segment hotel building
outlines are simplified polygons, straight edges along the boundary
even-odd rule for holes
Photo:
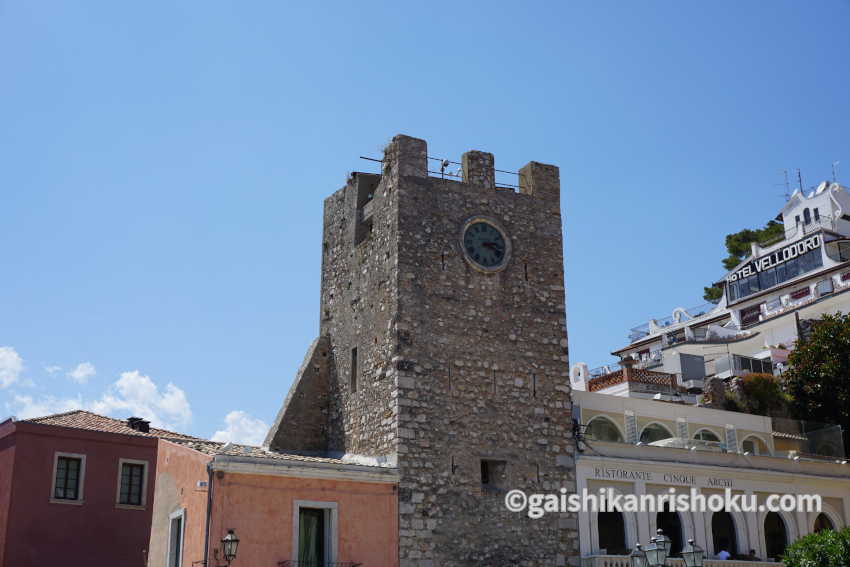
[[[850,519],[850,467],[845,460],[841,427],[697,407],[710,379],[742,376],[751,372],[782,373],[791,349],[808,322],[826,313],[850,311],[850,192],[840,184],[824,182],[808,195],[796,191],[775,218],[785,228],[778,241],[752,245],[751,254],[717,283],[724,290],[720,302],[693,309],[676,308],[670,316],[631,329],[629,344],[613,352],[621,361],[592,370],[580,362],[571,368],[573,418],[579,433],[576,480],[578,490],[610,488],[621,494],[662,494],[672,488],[678,493],[722,494],[728,487],[734,494],[753,495],[762,505],[770,494],[820,494],[824,500],[821,513],[715,512],[657,512],[627,513],[583,511],[579,518],[580,546],[583,567],[627,567],[629,550],[638,542],[647,543],[658,527],[674,540],[673,554],[690,538],[707,551],[707,565],[749,566],[778,561],[787,545],[800,537],[818,530],[844,528]],[[731,561],[716,561],[722,550],[731,554]]]
[[[668,380],[674,374],[687,402],[696,400],[695,396],[702,393],[705,380],[714,376],[722,378],[753,372],[781,372],[802,325],[825,314],[850,311],[850,225],[850,192],[838,183],[823,182],[808,195],[796,190],[775,218],[785,226],[780,241],[752,245],[751,254],[719,281],[724,293],[719,302],[691,309],[676,307],[670,316],[649,321],[630,330],[629,344],[612,352],[617,356],[636,359],[636,368],[664,374],[645,374],[656,380]],[[571,379],[574,389],[623,395],[628,388],[624,382],[611,391],[612,379],[597,380],[615,372],[616,364],[590,370],[582,363],[572,368]],[[630,388],[631,395],[639,395],[640,385]]]

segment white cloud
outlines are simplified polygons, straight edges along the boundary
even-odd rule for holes
[[[131,414],[149,419],[153,425],[172,429],[177,425],[184,425],[191,421],[192,414],[190,406],[184,392],[172,383],[168,383],[162,392],[149,376],[141,375],[138,370],[122,372],[120,377],[100,399],[92,404],[93,411],[107,414],[120,410],[125,410]]]
[[[9,386],[17,380],[23,368],[23,361],[13,347],[5,346],[0,347],[0,388],[5,388]]]
[[[49,365],[44,367],[44,369],[49,375],[53,375],[61,371],[62,370],[61,366],[55,365]]]
[[[252,445],[260,445],[264,440],[269,427],[266,423],[259,419],[255,418],[243,411],[236,410],[228,413],[225,418],[226,429],[222,430],[216,431],[212,437],[213,441],[227,442],[228,441]]]
[[[15,395],[12,402],[7,404],[8,407],[12,408],[17,418],[22,419],[26,419],[44,416],[57,413],[61,413],[78,409],[85,409],[85,403],[79,398],[73,398],[61,399],[50,396],[36,400],[31,396],[27,396]]]
[[[21,419],[80,409],[84,409],[113,417],[134,415],[150,420],[153,426],[169,429],[175,429],[190,423],[192,416],[191,408],[184,391],[170,382],[161,390],[151,378],[135,370],[122,373],[117,381],[113,383],[98,400],[83,400],[79,395],[75,398],[57,398],[51,395],[36,400],[31,396],[16,395],[7,405],[10,410]]]
[[[66,374],[70,379],[77,383],[82,384],[88,382],[89,378],[96,374],[95,366],[89,362],[83,362],[79,364],[72,370]]]

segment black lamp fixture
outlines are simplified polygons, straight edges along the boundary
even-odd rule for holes
[[[239,542],[240,540],[237,538],[233,529],[229,529],[226,535],[221,541],[223,555],[228,565],[236,558]]]
[[[695,544],[693,538],[687,541],[691,549],[681,552],[685,567],[703,567],[704,563],[704,550],[699,546]]]

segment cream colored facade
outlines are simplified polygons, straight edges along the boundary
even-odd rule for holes
[[[773,430],[771,418],[650,400],[576,391],[573,395],[574,415],[588,432],[596,430],[593,424],[603,420],[615,426],[622,436],[619,440],[597,440],[587,435],[576,460],[578,491],[610,487],[623,494],[662,494],[672,487],[679,493],[688,493],[693,488],[706,495],[722,493],[727,487],[735,494],[756,495],[760,505],[771,494],[819,494],[823,499],[823,513],[834,528],[842,528],[850,524],[850,465],[842,458],[804,458],[787,444],[796,441]],[[754,549],[758,558],[767,559],[768,542],[765,527],[766,512],[732,513],[737,550],[726,550],[741,556]],[[580,548],[584,566],[619,565],[615,557],[602,560],[609,550],[601,548],[598,513],[585,511],[579,515]],[[715,548],[711,512],[701,513],[679,513],[683,542],[693,538],[713,559],[720,550]],[[636,542],[647,544],[657,528],[656,515],[649,513],[623,513],[624,545],[631,550]],[[780,513],[789,543],[813,531],[819,513]],[[640,443],[641,433],[655,423],[669,430],[674,442]],[[712,431],[721,442],[704,442],[694,439],[702,431]],[[757,455],[752,450],[756,439],[762,441]],[[750,561],[735,564],[756,565]]]

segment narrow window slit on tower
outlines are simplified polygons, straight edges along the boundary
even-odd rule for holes
[[[453,389],[452,370],[450,365],[448,368],[448,387],[450,395],[453,395]]]
[[[539,483],[541,479],[540,478],[540,466],[538,462],[536,465],[536,474],[537,482]]]
[[[525,281],[528,281],[528,264],[526,263],[524,263],[524,277]]]
[[[497,391],[496,373],[496,369],[494,368],[492,372],[492,393],[495,395]]]
[[[507,476],[506,461],[501,460],[483,459],[480,462],[480,467],[481,483],[483,488],[505,488],[507,484]]]
[[[447,253],[443,252],[441,254],[441,267],[442,271],[446,271],[446,254]]]
[[[537,378],[536,374],[532,374],[532,397],[536,397],[537,393]]]
[[[350,383],[350,387],[352,393],[357,391],[358,371],[358,356],[357,349],[355,346],[351,351],[351,360]]]

